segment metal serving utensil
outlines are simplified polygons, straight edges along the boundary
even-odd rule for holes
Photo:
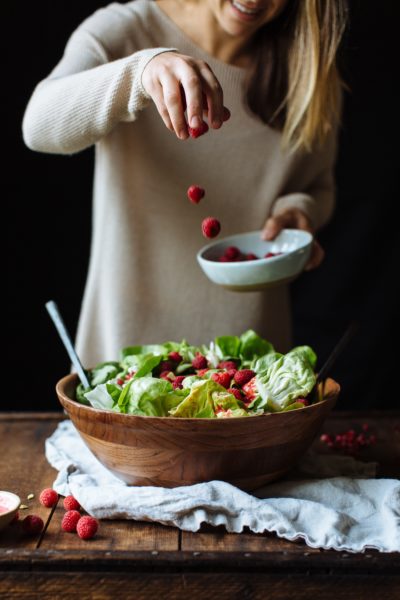
[[[70,337],[56,303],[52,299],[45,304],[45,306],[57,330],[67,352],[76,370],[80,380],[85,388],[90,388],[90,383]]]

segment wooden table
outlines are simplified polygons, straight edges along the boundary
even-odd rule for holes
[[[47,526],[44,536],[28,537],[23,535],[19,524],[10,525],[0,533],[0,598],[63,598],[78,597],[82,600],[112,598],[153,598],[160,600],[181,598],[215,600],[293,598],[297,600],[315,598],[322,593],[324,599],[371,598],[389,600],[400,599],[400,553],[380,553],[370,550],[361,555],[308,548],[303,542],[287,542],[272,534],[229,534],[224,529],[207,527],[195,534],[152,523],[125,521],[102,521],[97,536],[89,541],[80,540],[77,535],[61,532],[60,523],[64,511],[61,501],[53,513],[39,504],[38,497],[43,488],[52,486],[56,473],[44,457],[44,442],[64,416],[60,413],[0,413],[0,489],[16,492],[30,509],[20,511],[21,516],[34,513],[42,517]],[[334,413],[323,429],[336,433],[367,422],[379,440],[376,446],[363,450],[360,459],[379,461],[379,477],[400,478],[400,412]],[[314,447],[322,452],[330,451],[317,439]],[[26,500],[30,493],[36,494],[34,499]]]

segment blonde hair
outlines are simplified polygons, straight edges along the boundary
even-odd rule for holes
[[[282,130],[282,143],[285,148],[311,150],[316,146],[323,144],[328,134],[339,120],[341,89],[344,85],[337,69],[337,53],[345,29],[347,18],[347,7],[346,0],[289,0],[288,5],[279,17],[260,30],[256,38],[257,57],[249,81],[247,98],[250,109],[266,123]]]

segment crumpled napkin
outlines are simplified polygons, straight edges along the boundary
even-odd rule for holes
[[[216,526],[222,525],[230,532],[241,533],[245,527],[256,533],[268,531],[288,540],[304,539],[309,547],[359,552],[371,548],[386,552],[400,551],[400,481],[392,479],[374,479],[377,463],[364,463],[347,456],[319,455],[309,451],[295,470],[283,480],[265,486],[251,493],[247,493],[224,481],[214,481],[169,489],[165,488],[128,486],[103,467],[87,447],[71,421],[62,421],[45,445],[47,461],[59,472],[53,487],[61,495],[72,494],[89,514],[100,519],[131,519],[157,522],[178,527],[183,530],[195,532],[205,523]]]

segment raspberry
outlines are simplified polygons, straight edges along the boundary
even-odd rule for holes
[[[23,519],[22,524],[23,529],[26,533],[30,535],[34,535],[40,533],[44,526],[44,522],[39,516],[35,515],[28,515]]]
[[[256,255],[253,253],[249,253],[245,255],[245,260],[256,260],[258,259],[257,255]]]
[[[307,399],[303,398],[299,398],[295,401],[302,404],[305,406],[308,406],[309,405],[309,401]]]
[[[174,371],[174,370],[176,366],[173,361],[169,360],[164,360],[160,362],[158,366],[158,370],[160,373],[164,371],[169,371],[167,372]]]
[[[208,238],[213,238],[217,236],[220,232],[221,228],[220,222],[215,218],[213,217],[206,217],[202,222],[202,231],[204,236]]]
[[[196,128],[188,127],[188,132],[191,138],[197,138],[208,132],[209,128],[208,124],[206,122],[202,122],[201,126]]]
[[[65,513],[61,523],[62,530],[67,532],[72,533],[76,531],[78,521],[81,519],[81,513],[76,510],[70,510]]]
[[[188,188],[187,193],[187,195],[190,201],[195,204],[198,204],[205,194],[205,190],[202,188],[196,185],[192,185]]]
[[[178,376],[172,381],[173,389],[181,389],[183,388],[182,383],[185,378],[185,376]]]
[[[159,376],[159,378],[166,379],[164,380],[171,381],[170,375],[171,377],[171,371],[162,371]]]
[[[250,369],[244,369],[237,371],[234,377],[234,380],[237,385],[241,387],[248,383],[255,375],[254,371]]]
[[[233,361],[220,361],[217,366],[217,368],[222,369],[231,370],[231,369],[236,371],[237,370],[237,366],[235,362]]]
[[[80,538],[85,540],[88,539],[93,538],[96,533],[98,529],[98,521],[94,518],[90,516],[84,516],[79,519],[76,528],[77,533]]]
[[[199,369],[197,369],[197,375],[200,377],[204,377],[205,373],[206,373],[210,370],[207,366],[207,368]]]
[[[241,392],[238,388],[228,388],[227,391],[232,394],[234,395],[237,400],[243,400],[243,396]]]
[[[210,376],[215,382],[226,388],[229,388],[231,380],[231,375],[227,372],[220,372],[218,373],[214,373]]]
[[[77,500],[71,495],[68,495],[70,496],[65,497],[63,503],[65,510],[70,511],[74,511],[72,510],[78,511],[81,507]]]
[[[183,359],[179,352],[170,352],[168,355],[169,360],[175,363],[179,364]]]
[[[247,400],[252,400],[257,397],[258,393],[257,381],[256,377],[253,377],[249,382],[244,385],[242,389],[246,396]]]
[[[48,508],[50,508],[57,504],[58,498],[58,493],[54,490],[50,488],[46,488],[40,493],[39,500],[42,505]]]
[[[224,252],[224,256],[230,260],[232,260],[237,259],[240,255],[240,251],[237,247],[233,246],[229,246],[231,247],[227,247]]]
[[[206,357],[201,354],[202,353],[197,352],[195,357],[192,361],[192,365],[196,370],[199,369],[205,369],[209,366],[208,365]]]
[[[264,258],[270,258],[276,256],[276,254],[272,252],[269,252],[265,254]]]

